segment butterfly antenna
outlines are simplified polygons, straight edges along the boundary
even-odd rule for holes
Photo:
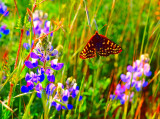
[[[96,31],[98,32],[98,26],[95,19],[94,18],[94,22],[96,27]]]
[[[90,29],[90,33],[92,29],[91,28],[90,20],[89,17],[89,13],[86,5],[86,1],[84,0],[83,0],[85,5],[85,9],[87,17],[88,24]]]
[[[104,28],[104,27],[108,25],[106,23],[100,30]]]

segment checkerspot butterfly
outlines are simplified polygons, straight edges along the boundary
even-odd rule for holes
[[[100,34],[98,34],[97,30],[96,32],[90,39],[80,54],[80,58],[84,59],[88,58],[92,58],[96,56],[96,52],[99,54],[97,55],[103,56],[107,56],[111,54],[117,54],[121,52],[122,52],[122,48],[118,45],[106,37]]]

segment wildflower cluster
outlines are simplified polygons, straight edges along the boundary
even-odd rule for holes
[[[127,72],[125,76],[125,74],[121,74],[121,78],[122,82],[125,82],[121,85],[119,84],[116,86],[115,95],[110,95],[111,100],[112,99],[116,99],[120,100],[121,104],[124,104],[127,99],[128,101],[128,98],[131,102],[132,100],[133,95],[134,97],[134,92],[131,92],[130,95],[125,94],[125,91],[131,89],[133,87],[135,87],[136,91],[139,91],[143,88],[141,87],[145,87],[149,84],[148,83],[145,79],[146,75],[147,77],[151,76],[152,72],[150,70],[150,66],[148,62],[149,62],[148,54],[144,54],[143,56],[142,54],[140,60],[135,60],[137,61],[133,62],[133,66],[129,65],[127,67]]]
[[[79,91],[79,87],[77,85],[76,80],[72,78],[68,78],[66,82],[66,87],[65,89],[62,83],[58,83],[57,85],[54,84],[55,80],[54,71],[62,69],[64,64],[62,63],[58,63],[58,59],[56,59],[56,58],[52,60],[53,57],[58,57],[58,51],[52,47],[50,42],[48,41],[47,37],[46,37],[38,41],[35,50],[34,48],[34,52],[32,52],[30,56],[32,60],[30,61],[25,61],[25,65],[29,68],[31,69],[33,68],[37,68],[37,69],[36,73],[32,72],[26,74],[25,79],[27,83],[25,84],[27,85],[22,86],[20,90],[24,93],[30,92],[28,91],[35,89],[36,93],[37,91],[37,95],[40,99],[42,97],[42,93],[45,92],[49,100],[49,97],[52,97],[51,102],[51,106],[55,106],[58,111],[62,109],[71,109],[74,107],[70,104],[68,104],[68,101],[69,97],[75,98],[77,95]],[[47,86],[46,84],[45,86],[43,82],[48,82]],[[47,62],[49,64],[50,61],[50,66],[47,66]],[[80,96],[79,100],[83,99],[82,98],[82,96]],[[63,103],[65,105],[60,105]]]
[[[0,39],[4,33],[4,35],[8,35],[10,31],[10,30],[6,28],[6,25],[2,25],[0,28]]]
[[[44,11],[38,10],[36,10],[33,14],[33,18],[34,30],[32,31],[34,31],[36,35],[40,36],[40,34],[45,33],[45,34],[49,33],[49,29],[51,29],[52,28],[51,23],[50,21],[46,20],[48,16],[48,14],[43,12]],[[24,42],[23,47],[27,50],[31,49],[29,48],[32,47],[33,43],[33,40],[31,46],[27,43],[25,43]],[[30,35],[30,31],[26,31],[26,35],[29,36]],[[49,34],[52,36],[53,36],[53,33]]]
[[[38,10],[36,10],[33,14],[33,21],[35,34],[40,35],[42,33],[49,33],[49,29],[51,28],[51,22],[47,20],[46,20],[48,16],[48,14],[43,12],[44,11]],[[29,31],[27,31],[26,34],[29,35]],[[53,34],[54,33],[51,33],[51,37]]]
[[[8,16],[9,12],[8,10],[7,12],[7,6],[5,6],[5,4],[0,1],[0,14],[3,14],[4,16]]]
[[[57,103],[57,101],[59,102],[63,102],[66,106],[67,104],[67,108],[72,110],[73,106],[74,105],[68,104],[69,97],[75,98],[79,92],[79,87],[77,85],[76,80],[71,77],[67,79],[66,84],[66,89],[64,89],[64,87],[62,83],[58,83],[57,90],[53,84],[49,85],[47,90],[46,90],[48,94],[48,95],[52,95],[54,89],[56,89],[56,93],[54,97],[51,105],[56,107],[56,108],[58,111],[62,109],[66,109],[66,107],[61,105],[62,104]],[[82,97],[81,95],[79,98],[79,102],[82,98]]]

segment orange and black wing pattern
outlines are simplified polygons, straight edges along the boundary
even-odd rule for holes
[[[96,49],[97,53],[101,56],[107,56],[111,54],[117,54],[121,52],[122,52],[122,48],[118,45],[106,37],[102,35],[98,35],[102,38],[101,39],[97,44],[99,44],[95,46],[97,46]]]
[[[96,56],[96,52],[101,56],[107,56],[111,54],[117,54],[121,52],[122,52],[122,48],[118,45],[106,37],[102,35],[99,35],[97,31],[95,34],[95,35],[92,36],[89,41],[84,48],[80,54],[80,58],[84,59],[88,58],[92,58]]]
[[[96,49],[95,45],[94,40],[96,40],[95,34],[94,36],[91,37],[91,38],[84,48],[81,52],[80,54],[80,58],[84,59],[88,58],[92,58],[96,56]]]

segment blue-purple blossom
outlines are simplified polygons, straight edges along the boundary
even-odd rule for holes
[[[36,10],[33,14],[33,20],[34,28],[33,32],[35,32],[35,34],[40,36],[42,32],[43,33],[46,33],[44,34],[49,33],[50,29],[52,29],[51,22],[47,20],[46,20],[48,16],[48,14],[43,12],[44,11],[38,10]],[[26,31],[26,34],[27,36],[30,35],[30,30]],[[53,36],[53,33],[51,33],[50,36]]]
[[[33,46],[34,42],[33,40],[31,45],[31,47],[29,43],[23,43],[23,47],[27,50],[28,50]]]
[[[37,97],[41,98],[42,90],[43,90],[42,85],[41,83],[38,83],[35,88],[35,89],[37,92]]]
[[[2,25],[0,28],[0,38],[4,35],[2,34],[7,35],[8,35],[10,31],[9,29],[6,29],[6,25]]]
[[[152,72],[150,70],[150,66],[148,62],[149,61],[148,54],[143,54],[145,55],[141,55],[141,59],[139,60],[135,60],[137,61],[133,62],[133,66],[129,65],[127,67],[127,71],[128,71],[125,76],[125,74],[121,74],[120,79],[121,77],[121,79],[124,84],[122,85],[118,84],[115,91],[115,95],[110,95],[111,100],[116,99],[120,100],[121,104],[124,104],[126,100],[130,99],[129,100],[131,101],[134,94],[134,92],[131,93],[130,97],[127,95],[125,93],[126,90],[130,90],[131,87],[134,87],[136,91],[140,92],[142,88],[147,86],[148,84],[148,82],[144,79],[147,77],[152,75]],[[140,80],[141,79],[143,80]]]
[[[56,94],[53,99],[52,106],[55,106],[58,111],[60,111],[62,109],[66,109],[65,107],[61,105],[61,108],[59,104],[54,101],[56,100],[60,102],[63,102],[67,107],[68,109],[72,109],[73,107],[73,105],[69,104],[68,103],[69,97],[75,98],[79,92],[79,87],[77,85],[76,80],[71,77],[67,79],[66,84],[66,89],[64,89],[64,87],[62,83],[58,83],[57,88]],[[82,100],[82,96],[80,96],[79,99],[80,102]]]
[[[43,70],[45,69],[41,68],[37,73],[31,72],[30,74],[28,73],[26,74],[25,79],[27,83],[26,86],[22,86],[21,89],[22,92],[29,92],[30,89],[31,91],[34,87],[34,83],[42,82],[44,80],[45,76]]]
[[[58,59],[55,59],[51,61],[51,67],[55,70],[59,70],[65,65],[62,63],[58,63]]]
[[[27,51],[28,49],[29,51],[30,47],[29,43],[24,43],[23,46]]]
[[[8,16],[9,12],[8,10],[7,12],[7,6],[5,6],[5,4],[1,2],[0,3],[0,14],[3,14],[4,16]]]
[[[48,96],[52,95],[56,88],[56,86],[52,83],[51,83],[47,85],[46,89],[46,93]]]

